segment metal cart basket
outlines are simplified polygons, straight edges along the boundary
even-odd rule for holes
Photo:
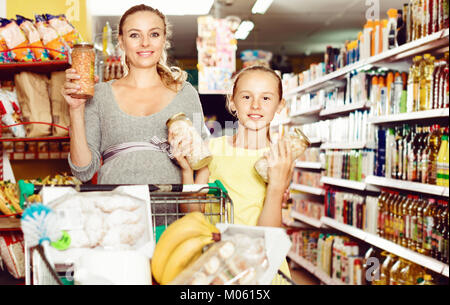
[[[226,190],[223,186],[220,181],[206,185],[148,185],[151,196],[151,205],[153,232],[155,241],[158,241],[159,237],[166,227],[179,218],[194,210],[202,210],[204,214],[212,224],[221,223],[233,223],[234,218],[233,211],[233,203]],[[26,284],[49,285],[55,285],[69,284],[73,283],[73,274],[70,273],[74,266],[55,265],[55,266],[50,265],[45,256],[42,246],[38,246],[30,249],[26,248],[25,258],[26,268]],[[39,193],[43,186],[41,185],[35,185],[19,181],[20,197],[21,202],[27,205],[26,201],[28,196]],[[81,192],[96,191],[111,191],[120,185],[56,185],[52,187],[64,187],[71,186]],[[274,283],[284,285],[295,284],[279,270]]]

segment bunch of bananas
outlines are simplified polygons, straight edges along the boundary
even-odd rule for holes
[[[202,253],[202,249],[207,245],[220,240],[220,234],[218,229],[208,221],[204,215],[200,212],[192,212],[180,218],[167,227],[161,236],[156,246],[151,262],[152,273],[155,280],[160,284],[167,285],[182,271],[199,258]]]
[[[19,204],[19,200],[18,189],[17,185],[8,181],[0,181],[0,212],[6,215],[12,215],[18,213],[22,213],[23,211]]]

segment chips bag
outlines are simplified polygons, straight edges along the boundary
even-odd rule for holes
[[[46,61],[50,60],[50,55],[47,49],[45,49],[38,31],[35,27],[31,20],[19,15],[16,15],[17,23],[22,30],[25,34],[29,42],[30,49],[31,49],[35,57],[39,61]]]
[[[50,14],[46,14],[45,16],[47,20],[49,25],[56,30],[60,37],[62,37],[71,49],[76,44],[82,42],[82,40],[79,34],[73,26],[69,23],[64,14],[56,16]]]
[[[49,25],[42,15],[35,15],[36,23],[36,27],[40,35],[42,42],[45,47],[49,48],[50,58],[55,59],[62,60],[67,58],[68,47],[66,46],[64,42],[58,34],[56,30]]]
[[[11,51],[7,50],[9,49],[6,44],[6,41],[0,36],[0,64],[4,63],[8,63],[13,62]]]
[[[28,46],[28,40],[23,32],[14,20],[2,19],[0,21],[0,37],[3,38],[8,48],[11,49],[11,54],[13,57],[14,61],[23,62],[31,62],[36,60],[32,52]]]

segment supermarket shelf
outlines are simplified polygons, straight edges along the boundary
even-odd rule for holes
[[[304,185],[298,184],[293,184],[295,183],[291,184],[290,189],[293,190],[299,191],[311,194],[323,196],[325,194],[325,190],[321,188],[318,188]]]
[[[378,187],[374,187],[370,185],[365,182],[349,180],[345,179],[332,178],[330,177],[322,176],[320,181],[322,183],[337,186],[353,189],[362,191],[366,190],[371,191],[379,191]]]
[[[288,252],[288,257],[302,267],[315,276],[322,282],[327,285],[346,285],[343,282],[335,279],[333,279],[327,274],[319,268],[309,261],[295,253],[292,250]]]
[[[7,75],[11,73],[15,73],[23,71],[27,71],[44,73],[56,71],[60,71],[65,70],[70,67],[69,60],[49,60],[51,61],[37,62],[24,62],[6,63],[0,64],[1,75]]]
[[[285,97],[287,97],[300,93],[319,89],[325,86],[327,86],[330,81],[341,78],[353,70],[357,70],[363,68],[368,65],[372,65],[381,64],[385,61],[390,61],[390,62],[419,54],[435,48],[448,46],[449,29],[445,29],[427,36],[405,44],[393,49],[384,52],[366,59],[361,60],[358,62],[344,67],[338,70],[316,79],[287,92]]]
[[[390,115],[374,117],[370,117],[368,121],[373,124],[380,124],[400,122],[406,121],[419,120],[426,120],[432,118],[449,118],[449,108],[444,109],[437,109],[407,113],[405,113],[394,115]]]
[[[270,127],[278,127],[279,125],[283,125],[291,123],[291,118],[285,118],[281,119],[277,119],[272,121],[270,125]]]
[[[325,109],[320,112],[320,116],[329,116],[334,115],[341,114],[354,111],[357,110],[369,108],[368,107],[365,101],[364,103],[353,103],[351,104],[338,107],[334,107],[327,109]]]
[[[300,116],[313,115],[321,113],[322,110],[323,112],[323,109],[321,105],[307,109],[298,111],[295,113],[290,114],[291,118],[292,117]]]
[[[363,241],[379,248],[390,252],[398,256],[413,262],[429,269],[437,273],[442,274],[448,277],[448,265],[435,259],[418,253],[385,239],[357,228],[339,222],[334,219],[327,217],[322,217],[321,221],[325,224],[340,231],[350,235]]]
[[[63,137],[53,137],[49,136],[51,137],[30,138],[0,138],[0,142],[21,142],[40,141],[45,141],[68,140],[71,138],[67,136]]]
[[[385,187],[417,192],[441,196],[448,196],[449,192],[449,188],[444,187],[440,186],[420,183],[416,182],[406,181],[375,176],[368,176],[365,181],[369,184]]]
[[[313,138],[309,138],[311,144],[318,144],[322,143],[322,142],[321,138],[317,137]]]
[[[312,218],[304,215],[294,210],[291,210],[291,215],[293,218],[310,225],[316,228],[322,228],[327,227],[320,221],[322,220]]]
[[[321,163],[319,162],[312,162],[296,161],[295,166],[298,168],[316,169],[321,169],[323,168]]]
[[[0,215],[0,232],[3,231],[17,231],[21,230],[21,227],[20,218],[15,217],[14,215],[12,216],[10,216]]]
[[[327,143],[323,143],[320,147],[322,149],[358,149],[371,148],[375,149],[376,147],[377,146],[373,143],[363,142],[334,142],[336,143],[330,142],[325,142]]]

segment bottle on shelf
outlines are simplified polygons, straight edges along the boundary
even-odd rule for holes
[[[378,211],[377,230],[377,235],[381,237],[385,236],[384,235],[384,220],[385,214],[386,200],[388,196],[388,194],[386,191],[382,191],[378,199],[377,207]]]
[[[418,74],[419,80],[418,79],[419,84],[418,101],[418,102],[414,111],[419,111],[426,110],[427,98],[427,88],[426,83],[425,68],[430,54],[424,54],[419,63],[418,70],[419,76]]]
[[[429,148],[427,157],[428,165],[427,174],[427,178],[426,183],[434,185],[436,184],[437,172],[437,156],[439,151],[440,145],[440,126],[436,124],[432,126],[431,133],[429,139]]]
[[[392,266],[389,273],[390,277],[389,282],[390,285],[401,285],[401,277],[402,279],[401,271],[406,265],[406,261],[402,258],[398,258]]]
[[[408,243],[408,248],[414,251],[416,251],[418,243],[418,217],[417,215],[419,206],[419,202],[415,196],[410,195],[412,200],[412,203],[410,209],[409,207],[410,223],[410,239]]]
[[[427,183],[429,173],[428,171],[429,167],[428,166],[429,162],[428,157],[430,153],[431,146],[429,144],[429,138],[431,133],[430,132],[431,130],[429,126],[425,127],[424,128],[424,134],[422,140],[422,155],[421,157],[419,166],[421,171],[420,178],[421,176],[421,182],[423,183]]]
[[[432,244],[432,233],[434,225],[434,221],[435,205],[436,201],[432,198],[430,198],[426,204],[425,208],[423,210],[423,232],[422,234],[423,238],[423,242],[422,246],[423,252],[424,255],[431,256]]]
[[[397,258],[396,257],[396,256],[386,251],[381,252],[381,254],[385,258],[382,263],[380,270],[380,279],[374,284],[379,285],[389,285],[390,283],[390,271]]]
[[[423,248],[423,244],[424,238],[423,240],[424,220],[424,214],[423,212],[426,206],[426,204],[422,199],[418,199],[417,202],[417,215],[416,213],[417,219],[417,236],[416,247],[415,251],[420,253],[423,254],[425,253],[425,249]]]
[[[401,243],[402,246],[406,248],[410,248],[409,244],[410,245],[412,241],[412,219],[411,219],[414,206],[414,202],[412,198],[412,195],[408,195],[405,200],[403,205],[404,215],[403,224],[404,222],[404,237]]]
[[[406,33],[407,31],[404,18],[404,14],[405,10],[399,9],[397,12],[397,23],[396,36],[396,40],[397,46],[400,46],[406,43]],[[405,7],[406,4],[405,3],[403,7]]]
[[[417,106],[419,101],[419,77],[420,79],[419,70],[419,65],[421,61],[422,57],[418,55],[413,58],[413,63],[410,68],[409,73],[407,89],[407,112],[411,112],[416,111]]]
[[[449,265],[449,218],[448,201],[445,200],[442,202],[443,206],[443,212],[441,215],[442,226],[441,233],[442,238],[441,241],[439,252],[441,253],[441,257],[440,260],[445,263]]]
[[[424,274],[423,277],[418,280],[418,285],[435,285],[433,278],[430,274]]]
[[[448,138],[448,130],[447,133],[442,135],[441,142],[437,158],[437,174],[436,179],[437,185],[447,187],[449,187],[449,153],[448,149],[449,145]]]
[[[418,144],[418,140],[417,138],[419,133],[418,132],[417,126],[416,126],[414,131],[412,127],[410,133],[410,134],[407,146],[407,155],[408,153],[407,160],[408,158],[407,165],[408,169],[407,170],[407,180],[412,181],[417,181],[417,158]]]
[[[433,214],[434,216],[433,224],[434,224],[432,231],[432,238],[431,257],[440,260],[440,257],[439,246],[441,242],[441,226],[442,228],[441,221],[441,217],[443,206],[441,201],[440,199],[437,203]]]
[[[408,206],[410,202],[409,198],[402,196],[401,211],[400,216],[401,214],[400,223],[400,237],[399,244],[404,247],[406,248],[408,244],[409,232],[409,223]]]
[[[403,147],[401,158],[402,158],[401,163],[402,161],[402,174],[401,179],[403,180],[407,180],[408,178],[408,151],[410,150],[411,142],[412,135],[410,126],[406,124],[404,124],[402,129],[403,131],[402,139],[403,143],[402,145]]]

